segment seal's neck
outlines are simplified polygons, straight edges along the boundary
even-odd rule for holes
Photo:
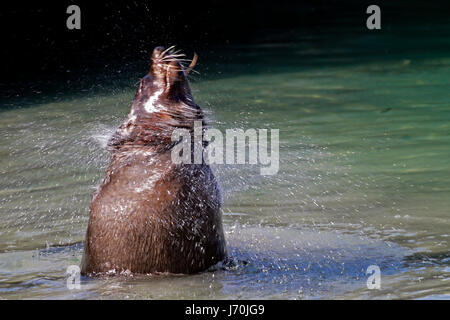
[[[204,115],[202,111],[194,101],[187,83],[183,86],[181,84],[168,88],[162,85],[157,86],[153,83],[149,84],[150,78],[145,76],[141,81],[127,118],[110,139],[108,146],[114,151],[122,148],[145,147],[157,148],[159,150],[168,150],[173,146],[172,137],[173,130],[180,128],[187,129],[192,133],[194,128],[194,121],[204,121]]]

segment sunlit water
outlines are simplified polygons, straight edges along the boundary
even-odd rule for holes
[[[142,72],[108,69],[109,74],[89,78],[82,91],[66,93],[62,87],[57,95],[18,97],[3,101],[0,116],[0,298],[109,298],[190,299],[267,298],[295,299],[310,298],[450,298],[450,256],[449,251],[450,223],[450,55],[449,38],[405,35],[400,42],[388,32],[378,34],[348,34],[335,40],[332,36],[299,34],[296,41],[288,44],[268,39],[263,43],[214,49],[214,57],[198,66],[202,74],[193,78],[192,85],[195,99],[207,112],[213,127],[223,130],[231,128],[275,128],[280,130],[280,172],[273,176],[260,176],[258,166],[214,166],[215,172],[225,193],[224,220],[230,256],[238,262],[236,267],[193,275],[135,276],[95,279],[82,278],[82,290],[67,290],[65,268],[80,263],[91,195],[102,179],[109,159],[104,143],[126,116],[135,91],[134,85],[145,72],[146,64],[141,62]],[[377,264],[381,270],[381,290],[367,290],[366,268]],[[109,86],[101,85],[108,78]]]

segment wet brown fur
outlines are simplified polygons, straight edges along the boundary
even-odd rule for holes
[[[83,274],[119,273],[128,270],[134,273],[153,273],[158,272],[181,273],[193,273],[202,271],[227,257],[221,218],[221,194],[215,178],[209,166],[205,164],[174,164],[171,160],[171,150],[175,143],[170,140],[174,128],[185,128],[193,131],[193,120],[203,120],[203,111],[194,103],[186,76],[191,66],[186,69],[173,52],[159,47],[154,49],[150,71],[140,82],[129,116],[112,137],[108,144],[111,150],[111,158],[104,180],[94,196],[90,208],[90,215],[81,270]],[[154,103],[164,106],[164,110],[148,113],[143,106],[153,94],[157,98]]]

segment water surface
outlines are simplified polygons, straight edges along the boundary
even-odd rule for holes
[[[104,144],[126,115],[134,95],[136,83],[146,70],[146,63],[141,61],[107,68],[104,74],[86,75],[82,83],[66,84],[54,94],[20,95],[2,100],[0,116],[0,298],[64,298],[197,299],[266,298],[287,299],[318,298],[450,298],[449,216],[450,195],[450,38],[433,37],[422,28],[411,29],[372,34],[351,31],[338,39],[327,33],[309,34],[300,30],[290,42],[270,35],[260,43],[211,48],[212,54],[198,67],[201,74],[191,81],[196,102],[207,111],[213,127],[223,130],[231,128],[275,128],[280,130],[280,172],[274,176],[260,176],[258,166],[214,166],[215,172],[225,193],[224,222],[231,257],[242,262],[231,268],[193,275],[137,276],[101,279],[82,279],[82,290],[66,289],[66,267],[80,263],[91,195],[102,179],[109,158]],[[381,290],[367,290],[365,269],[374,264],[381,268],[382,279]],[[450,31],[446,25],[440,29]]]

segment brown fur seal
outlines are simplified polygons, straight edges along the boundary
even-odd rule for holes
[[[194,273],[202,271],[224,259],[227,255],[221,217],[221,194],[215,178],[209,166],[205,164],[174,164],[171,160],[171,150],[176,143],[171,141],[172,131],[177,128],[186,128],[192,132],[195,121],[203,121],[203,113],[193,100],[187,78],[192,65],[185,69],[178,54],[171,49],[156,47],[153,52],[150,72],[141,80],[127,120],[117,130],[108,143],[111,151],[110,163],[103,181],[92,200],[81,269],[82,274],[113,273],[128,272],[145,274],[158,272],[181,273]]]

